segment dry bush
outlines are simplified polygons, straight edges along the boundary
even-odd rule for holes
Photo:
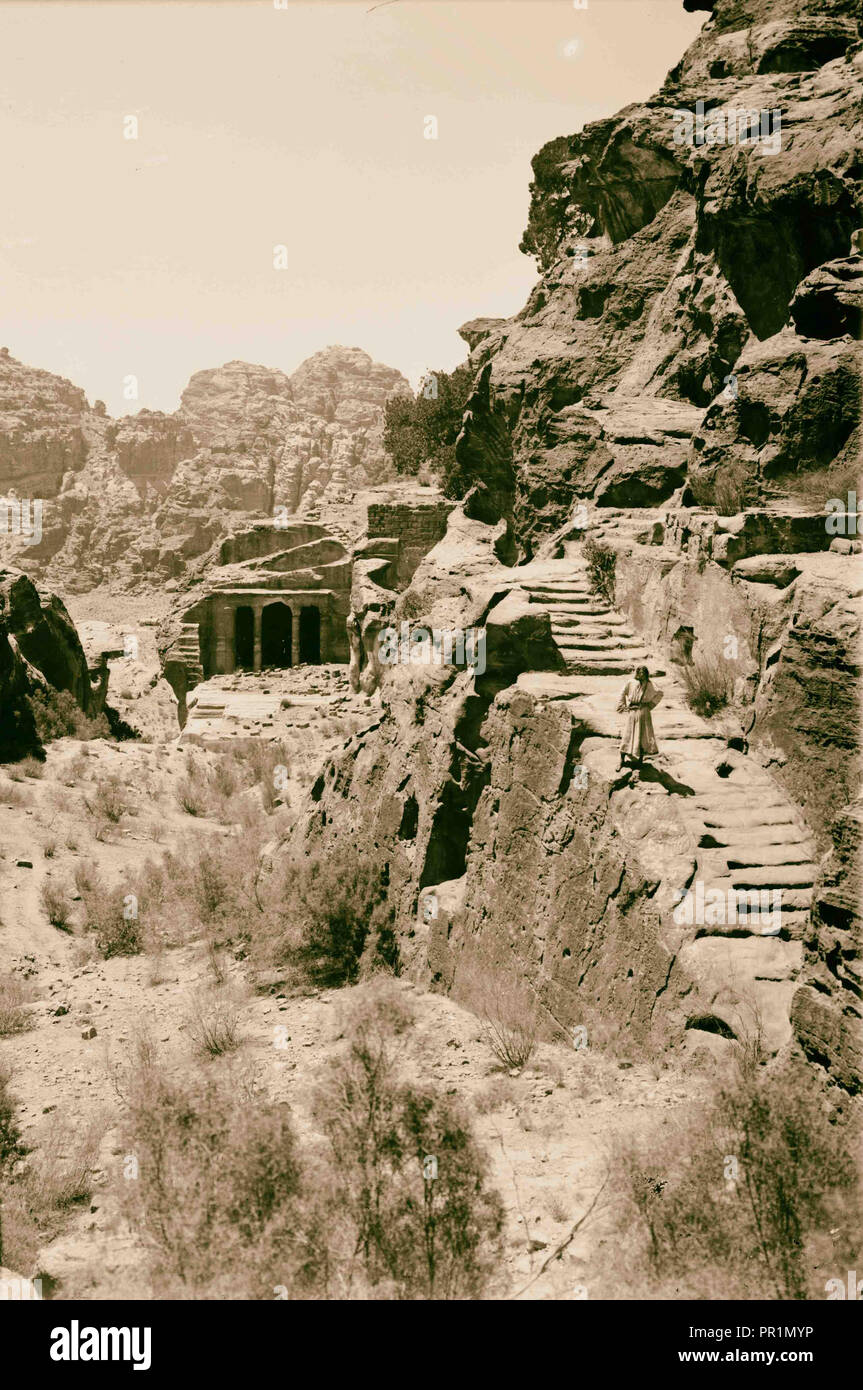
[[[32,756],[28,756],[9,766],[9,775],[16,781],[21,781],[27,778],[39,780],[44,776],[44,762]]]
[[[52,837],[45,839],[42,847],[43,857],[50,859],[56,857],[57,847],[57,840]]]
[[[703,718],[710,718],[727,705],[732,695],[731,675],[727,663],[720,657],[697,656],[692,663],[684,664],[681,669],[690,708]]]
[[[41,904],[51,925],[61,930],[69,931],[72,913],[72,905],[67,888],[46,878],[42,884],[40,895]]]
[[[752,480],[745,464],[730,464],[710,480],[697,475],[691,478],[689,484],[694,500],[698,506],[714,508],[720,516],[735,516],[747,508],[752,490]]]
[[[490,1286],[500,1262],[503,1207],[496,1193],[487,1188],[487,1163],[458,1104],[433,1089],[403,1083],[395,1066],[400,1044],[392,1023],[392,985],[383,980],[365,988],[355,1007],[344,1055],[333,1061],[315,1103],[315,1120],[331,1144],[329,1159],[334,1180],[324,1190],[320,1223],[326,1234],[329,1294],[349,1295],[358,1289],[367,1296],[403,1299],[481,1298]]]
[[[69,691],[48,687],[37,690],[28,697],[40,742],[45,743],[57,738],[72,737],[83,739],[107,738],[111,736],[108,722],[104,714],[91,718],[87,716]]]
[[[239,1028],[240,1012],[236,999],[228,991],[219,991],[209,995],[198,992],[192,999],[185,1026],[187,1034],[196,1053],[202,1058],[222,1056],[234,1051],[240,1046]]]
[[[0,782],[0,804],[10,807],[21,807],[29,805],[32,798],[29,792],[11,782]]]
[[[479,968],[474,974],[470,1005],[481,1017],[483,1035],[498,1062],[508,1070],[522,1070],[528,1063],[533,1053],[539,1030],[540,1015],[535,995],[526,982],[497,975],[490,979]]]
[[[588,582],[592,592],[612,606],[615,600],[616,568],[616,551],[605,542],[598,542],[588,536],[583,543],[582,552],[587,565]]]
[[[24,1006],[28,999],[28,993],[21,981],[11,974],[0,974],[0,1037],[8,1036],[25,1030],[32,1025],[28,1013]]]
[[[96,1117],[85,1125],[76,1127],[54,1116],[35,1140],[33,1150],[26,1151],[17,1132],[12,1102],[0,1076],[0,1216],[3,1220],[0,1235],[0,1262],[15,1270],[32,1269],[39,1249],[59,1235],[73,1211],[90,1200],[100,1144],[107,1125],[102,1117]]]
[[[807,507],[814,511],[823,511],[828,500],[837,498],[845,500],[849,493],[854,493],[858,499],[863,498],[863,478],[858,460],[841,463],[833,463],[825,468],[785,476],[780,480],[783,488]]]
[[[94,789],[90,796],[83,798],[85,807],[89,815],[98,822],[107,822],[113,825],[119,824],[125,814],[131,811],[132,803],[127,789],[116,776],[102,779],[96,782]]]
[[[823,1296],[814,1272],[811,1249],[853,1212],[844,1256],[852,1260],[861,1242],[859,1175],[852,1154],[852,1135],[829,1114],[828,1103],[807,1071],[761,1071],[756,1076],[742,1071],[720,1089],[705,1110],[677,1132],[645,1147],[624,1146],[617,1155],[611,1176],[618,1196],[620,1233],[630,1232],[626,1260],[640,1287],[659,1297],[673,1288],[675,1297],[712,1298],[800,1299]]]
[[[352,848],[340,848],[325,855],[286,858],[280,878],[269,889],[265,931],[251,942],[258,956],[268,957],[274,964],[291,964],[315,983],[329,987],[352,982],[379,969],[398,973],[398,951],[393,925],[393,910],[388,904],[380,866],[370,862]]]
[[[83,897],[96,890],[100,883],[97,867],[93,860],[83,860],[76,864],[73,875],[75,885],[78,893]]]
[[[135,955],[143,949],[143,927],[139,911],[127,899],[131,896],[118,887],[109,888],[97,879],[87,891],[82,891],[85,908],[85,930],[94,934],[98,950],[104,958]]]
[[[483,1296],[500,1268],[502,1208],[497,1196],[486,1188],[486,1166],[465,1122],[446,1096],[402,1084],[394,1064],[412,1013],[392,981],[377,980],[355,992],[345,1010],[348,1037],[344,1056],[334,1061],[315,1100],[315,1114],[327,1142],[298,1155],[286,1106],[264,1101],[229,1061],[227,1072],[206,1070],[183,1080],[168,1077],[155,1061],[151,1047],[143,1047],[116,1087],[129,1113],[122,1140],[127,1157],[136,1160],[137,1181],[122,1183],[126,1211],[154,1252],[159,1293],[170,1297],[270,1298],[282,1287],[290,1298],[466,1298]],[[423,1166],[429,1156],[437,1159],[437,1176],[427,1176]]]
[[[123,1183],[123,1198],[132,1221],[145,1234],[155,1254],[156,1272],[166,1295],[272,1299],[276,1286],[294,1281],[294,1271],[302,1266],[304,1255],[298,1211],[300,1172],[287,1105],[267,1102],[235,1083],[234,1078],[195,1077],[181,1081],[168,1078],[149,1058],[139,1059],[129,1079],[124,1143],[127,1154],[138,1162],[138,1180]]]

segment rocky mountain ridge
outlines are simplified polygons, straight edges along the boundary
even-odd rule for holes
[[[376,363],[359,348],[330,347],[310,357],[293,374],[237,361],[193,374],[176,413],[145,410],[113,421],[98,401],[91,409],[83,392],[63,379],[15,361],[5,349],[0,355],[0,494],[43,500],[42,540],[37,544],[15,544],[15,537],[3,538],[10,558],[49,586],[78,593],[110,580],[131,589],[181,576],[188,562],[251,517],[314,513],[316,508],[392,475],[382,445],[384,403],[392,393],[410,389],[399,371]]]

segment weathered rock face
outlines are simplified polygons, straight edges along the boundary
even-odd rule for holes
[[[64,605],[54,594],[41,594],[28,577],[18,572],[0,569],[0,760],[9,760],[37,752],[40,746],[27,697],[41,684],[71,693],[83,711],[91,715],[99,713],[104,706],[104,685],[92,684],[85,653],[74,625]]]
[[[470,476],[487,481],[524,550],[561,523],[574,496],[592,496],[609,506],[648,506],[672,497],[686,473],[711,485],[723,471],[743,471],[755,501],[765,481],[850,460],[859,444],[859,299],[860,255],[849,253],[861,216],[863,54],[857,0],[792,5],[786,0],[716,0],[703,30],[654,99],[546,145],[534,159],[530,217],[521,248],[536,256],[543,276],[523,310],[511,320],[472,322],[463,330],[479,373],[457,451]],[[697,128],[698,101],[706,123]]]
[[[792,1000],[792,1022],[802,1047],[811,1060],[824,1067],[832,1079],[856,1095],[863,1089],[863,935],[861,931],[861,827],[863,823],[863,807],[859,800],[843,809],[833,826],[833,848],[824,863],[813,910],[810,928],[804,943],[806,950],[804,981]]]
[[[62,378],[25,366],[10,356],[7,347],[0,351],[0,496],[11,491],[18,497],[55,498],[60,490],[64,475],[83,468],[87,452],[82,420],[90,413],[84,392]]]
[[[144,410],[115,422],[88,405],[83,393],[66,382],[0,355],[0,492],[43,499],[43,540],[37,545],[18,544],[8,550],[14,562],[54,585],[79,593],[109,578],[133,587],[184,575],[191,560],[206,553],[214,543],[256,516],[311,514],[386,476],[389,467],[382,445],[384,406],[389,395],[410,388],[398,371],[375,363],[360,349],[332,347],[314,355],[293,374],[237,361],[193,375],[174,414]]]

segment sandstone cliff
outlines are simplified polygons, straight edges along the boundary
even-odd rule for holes
[[[380,715],[319,778],[307,809],[301,839],[323,851],[349,841],[382,866],[397,915],[403,968],[465,998],[473,958],[488,972],[529,981],[549,1026],[622,1028],[635,1045],[761,1036],[769,1054],[798,1041],[847,1089],[859,1089],[859,916],[825,927],[835,866],[817,867],[833,819],[855,792],[860,574],[852,542],[830,543],[817,486],[853,478],[859,446],[862,49],[858,0],[793,6],[781,0],[704,0],[710,18],[657,97],[546,145],[536,157],[524,249],[537,257],[541,277],[525,308],[511,320],[476,319],[461,329],[477,373],[456,452],[477,486],[397,602],[395,617],[442,626],[486,625],[490,655],[485,675],[413,664],[384,674]],[[616,771],[617,683],[642,659],[662,678],[661,758],[641,784]],[[729,891],[783,890],[783,925],[677,922],[672,905],[698,880]],[[675,110],[767,112],[765,142],[677,143]],[[693,656],[723,660],[735,701],[726,718],[696,720],[680,686]],[[581,545],[585,530],[613,547],[617,568],[616,610],[588,592]],[[571,521],[580,500],[590,520]]]
[[[189,562],[251,519],[284,513],[314,515],[390,474],[382,443],[384,404],[391,393],[410,388],[398,371],[373,362],[361,349],[331,347],[306,360],[293,375],[236,361],[194,375],[183,393],[179,410],[171,414],[147,410],[114,421],[98,403],[91,410],[82,391],[61,379],[0,354],[0,495],[43,499],[42,540],[26,544],[3,535],[3,553],[53,587],[78,593],[106,581],[131,589],[183,575]]]
[[[856,462],[859,451],[861,257],[851,238],[861,222],[861,97],[863,82],[859,0],[790,4],[785,0],[709,0],[689,7],[712,10],[703,30],[655,98],[550,142],[535,156],[529,220],[521,248],[536,257],[542,275],[525,308],[509,321],[480,320],[464,327],[480,376],[457,450],[465,469],[492,485],[525,551],[562,521],[575,496],[592,496],[603,506],[643,506],[671,498],[689,476],[702,488],[743,481],[748,500],[784,492],[809,471]],[[679,111],[694,113],[722,111],[725,133],[713,131],[711,143],[678,143]],[[766,113],[769,137],[739,141],[739,112]],[[735,112],[733,143],[724,113]]]

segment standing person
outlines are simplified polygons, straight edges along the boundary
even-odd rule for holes
[[[650,683],[648,669],[640,665],[636,670],[633,679],[628,682],[623,691],[617,707],[618,712],[625,712],[627,717],[621,740],[619,767],[623,767],[627,758],[640,770],[644,754],[653,755],[658,752],[650,711],[662,700],[662,693]]]

